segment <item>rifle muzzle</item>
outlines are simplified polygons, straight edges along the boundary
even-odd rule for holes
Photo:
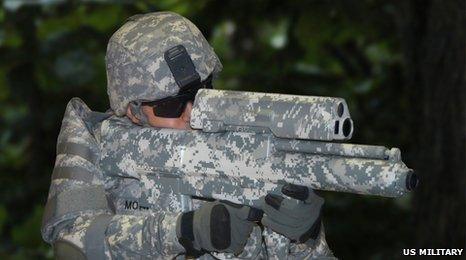
[[[412,191],[417,187],[419,183],[419,179],[416,174],[412,171],[408,173],[406,179],[406,188],[410,191]]]

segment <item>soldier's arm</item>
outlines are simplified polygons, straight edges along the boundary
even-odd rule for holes
[[[320,231],[318,238],[314,241],[310,240],[305,243],[300,244],[298,243],[290,243],[290,249],[288,259],[317,259],[334,260],[338,260],[334,256],[327,243],[325,237],[325,233],[323,225]]]
[[[317,258],[334,259],[332,254],[326,242],[322,220],[322,207],[324,203],[324,199],[316,194],[308,187],[291,184],[285,184],[281,190],[282,195],[270,193],[262,199],[262,208],[264,215],[261,221],[269,235],[275,243],[271,248],[288,248],[288,250],[282,250],[283,254],[288,251],[287,255],[280,256],[279,258],[296,259],[310,259]]]
[[[100,154],[98,142],[93,134],[87,121],[82,119],[88,117],[90,110],[78,99],[72,99],[68,105],[65,114],[57,144],[57,156],[51,182],[48,199],[44,214],[42,226],[42,235],[45,241],[53,245],[57,258],[76,256],[80,258],[102,259],[110,256],[118,258],[130,258],[138,256],[161,257],[172,257],[184,251],[183,247],[177,241],[175,228],[177,215],[163,212],[143,216],[121,215],[115,214],[108,202],[106,190],[112,187],[111,181],[105,181],[105,177],[98,164]]]
[[[279,259],[288,259],[292,260],[294,259],[298,260],[305,259],[314,259],[337,260],[334,256],[327,243],[325,237],[325,232],[322,225],[319,235],[316,240],[309,240],[304,243],[294,243],[289,241],[291,240],[282,235],[275,232],[268,228],[264,228],[263,232],[263,236],[265,240],[267,247],[267,255],[272,256]],[[282,249],[286,248],[286,250]]]
[[[185,250],[177,241],[175,226],[177,214],[161,213],[143,216],[121,215],[113,214],[106,202],[105,194],[100,185],[81,183],[80,181],[57,179],[52,182],[52,189],[60,191],[50,197],[47,204],[46,216],[44,220],[42,233],[45,240],[53,245],[55,253],[58,258],[73,255],[79,255],[94,259],[102,259],[106,256],[129,258],[140,256],[161,256],[172,257]]]

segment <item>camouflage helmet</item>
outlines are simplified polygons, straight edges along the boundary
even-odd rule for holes
[[[223,67],[213,49],[196,26],[186,18],[171,12],[156,12],[130,17],[126,23],[112,35],[108,43],[106,57],[107,81],[107,89],[111,107],[117,116],[125,116],[128,105],[134,101],[152,101],[176,95],[180,89],[164,57],[166,51],[178,45],[184,46],[201,81],[206,79],[211,75],[215,78]]]

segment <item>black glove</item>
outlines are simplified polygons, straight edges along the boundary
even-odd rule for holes
[[[248,220],[248,216],[251,209],[250,207],[235,204],[228,202],[221,202],[216,201],[204,203],[199,209],[181,214],[177,221],[177,235],[181,244],[185,247],[187,256],[199,257],[207,251],[224,252],[239,254],[243,249],[252,231],[254,223]]]
[[[316,195],[313,190],[306,187],[290,184],[285,184],[282,189],[282,193],[290,198],[274,194],[269,194],[263,198],[262,210],[264,211],[264,216],[261,221],[263,225],[270,228],[274,231],[287,237],[293,242],[303,243],[311,239],[315,240],[320,232],[321,224],[321,208],[324,202],[323,198]]]

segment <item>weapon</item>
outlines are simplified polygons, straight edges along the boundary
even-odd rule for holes
[[[334,140],[349,140],[353,132],[353,124],[345,101],[340,98],[299,96],[276,94],[201,89],[197,94],[191,117],[191,125],[195,130],[160,129],[129,126],[116,117],[103,122],[101,137],[102,150],[101,165],[104,171],[118,175],[127,175],[128,170],[134,178],[139,178],[161,192],[224,200],[260,208],[260,198],[270,192],[278,193],[285,182],[310,187],[314,189],[393,197],[398,197],[415,188],[418,182],[417,176],[402,162],[399,148],[388,149],[382,146],[364,145],[330,142]]]

